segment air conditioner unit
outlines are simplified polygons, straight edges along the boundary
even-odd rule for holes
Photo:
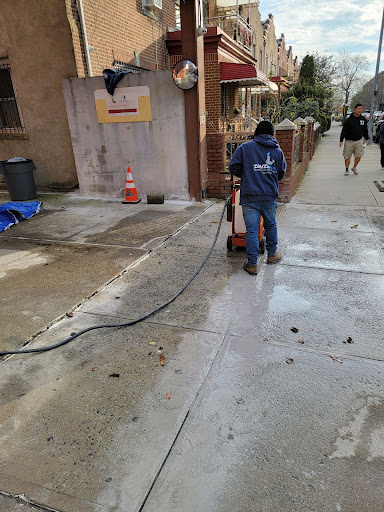
[[[144,8],[151,9],[158,8],[156,9],[162,10],[162,0],[142,0],[142,4]]]

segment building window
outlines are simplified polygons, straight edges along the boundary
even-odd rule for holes
[[[14,89],[11,76],[11,69],[9,63],[0,63],[0,132],[7,132],[12,133],[19,132],[23,132],[24,128],[17,101],[17,98]]]

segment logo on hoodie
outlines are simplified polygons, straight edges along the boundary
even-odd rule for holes
[[[271,159],[270,151],[269,153],[268,151],[266,160],[264,164],[254,164],[254,171],[261,171],[265,174],[269,174],[273,172],[276,172],[275,160]]]

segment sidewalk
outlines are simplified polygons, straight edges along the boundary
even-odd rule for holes
[[[10,511],[18,494],[25,494],[28,500],[62,512],[382,512],[384,496],[382,481],[384,457],[384,349],[382,327],[384,320],[384,193],[375,192],[372,181],[381,175],[378,146],[368,147],[358,176],[345,177],[338,141],[339,127],[334,127],[324,137],[294,200],[280,209],[279,224],[280,249],[286,254],[281,265],[263,265],[259,276],[251,277],[241,269],[245,256],[240,250],[226,255],[226,238],[231,229],[225,221],[212,257],[188,289],[163,311],[132,327],[95,330],[59,349],[39,355],[16,356],[1,363],[0,388],[0,492],[12,494],[0,501],[0,512]],[[51,344],[89,325],[129,321],[159,305],[177,292],[198,267],[211,246],[223,204],[178,206],[172,214],[173,226],[161,231],[162,223],[154,223],[164,210],[148,211],[145,205],[135,205],[134,214],[147,221],[147,237],[131,245],[120,242],[134,237],[136,223],[123,232],[115,229],[116,205],[109,225],[101,236],[98,222],[68,233],[68,242],[101,244],[132,251],[127,269],[116,272],[114,253],[106,253],[99,268],[112,267],[111,282],[85,301],[84,293],[71,319],[65,316],[34,340],[32,347]],[[43,228],[30,235],[35,218],[23,225],[28,244]],[[88,277],[99,260],[96,255],[83,271]],[[39,222],[46,222],[45,241],[51,239],[49,218],[42,216]],[[156,352],[161,347],[166,359],[163,367]],[[15,300],[12,308],[20,315],[23,307]],[[20,233],[14,234],[21,245],[25,242]],[[118,235],[119,243],[109,241]]]

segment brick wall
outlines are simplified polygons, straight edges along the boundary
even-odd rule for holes
[[[103,69],[112,67],[113,60],[120,61],[152,70],[161,70],[169,68],[169,59],[165,44],[165,35],[168,28],[175,26],[175,7],[174,0],[163,0],[163,9],[156,12],[155,19],[142,14],[142,0],[132,0],[128,1],[110,0],[96,3],[92,0],[82,0],[88,40],[88,45],[95,48],[90,54],[93,75],[101,75]],[[68,18],[72,32],[74,52],[79,76],[85,76],[86,70],[83,42],[77,7],[75,0],[65,0]],[[138,54],[139,62],[135,59]]]
[[[279,193],[278,202],[290,202],[300,181],[304,175],[308,167],[314,151],[314,138],[313,123],[309,123],[301,126],[300,157],[300,161],[294,164],[294,139],[295,129],[287,130],[281,130],[277,129],[275,135],[285,156],[287,163],[287,171],[285,177],[279,183]]]

